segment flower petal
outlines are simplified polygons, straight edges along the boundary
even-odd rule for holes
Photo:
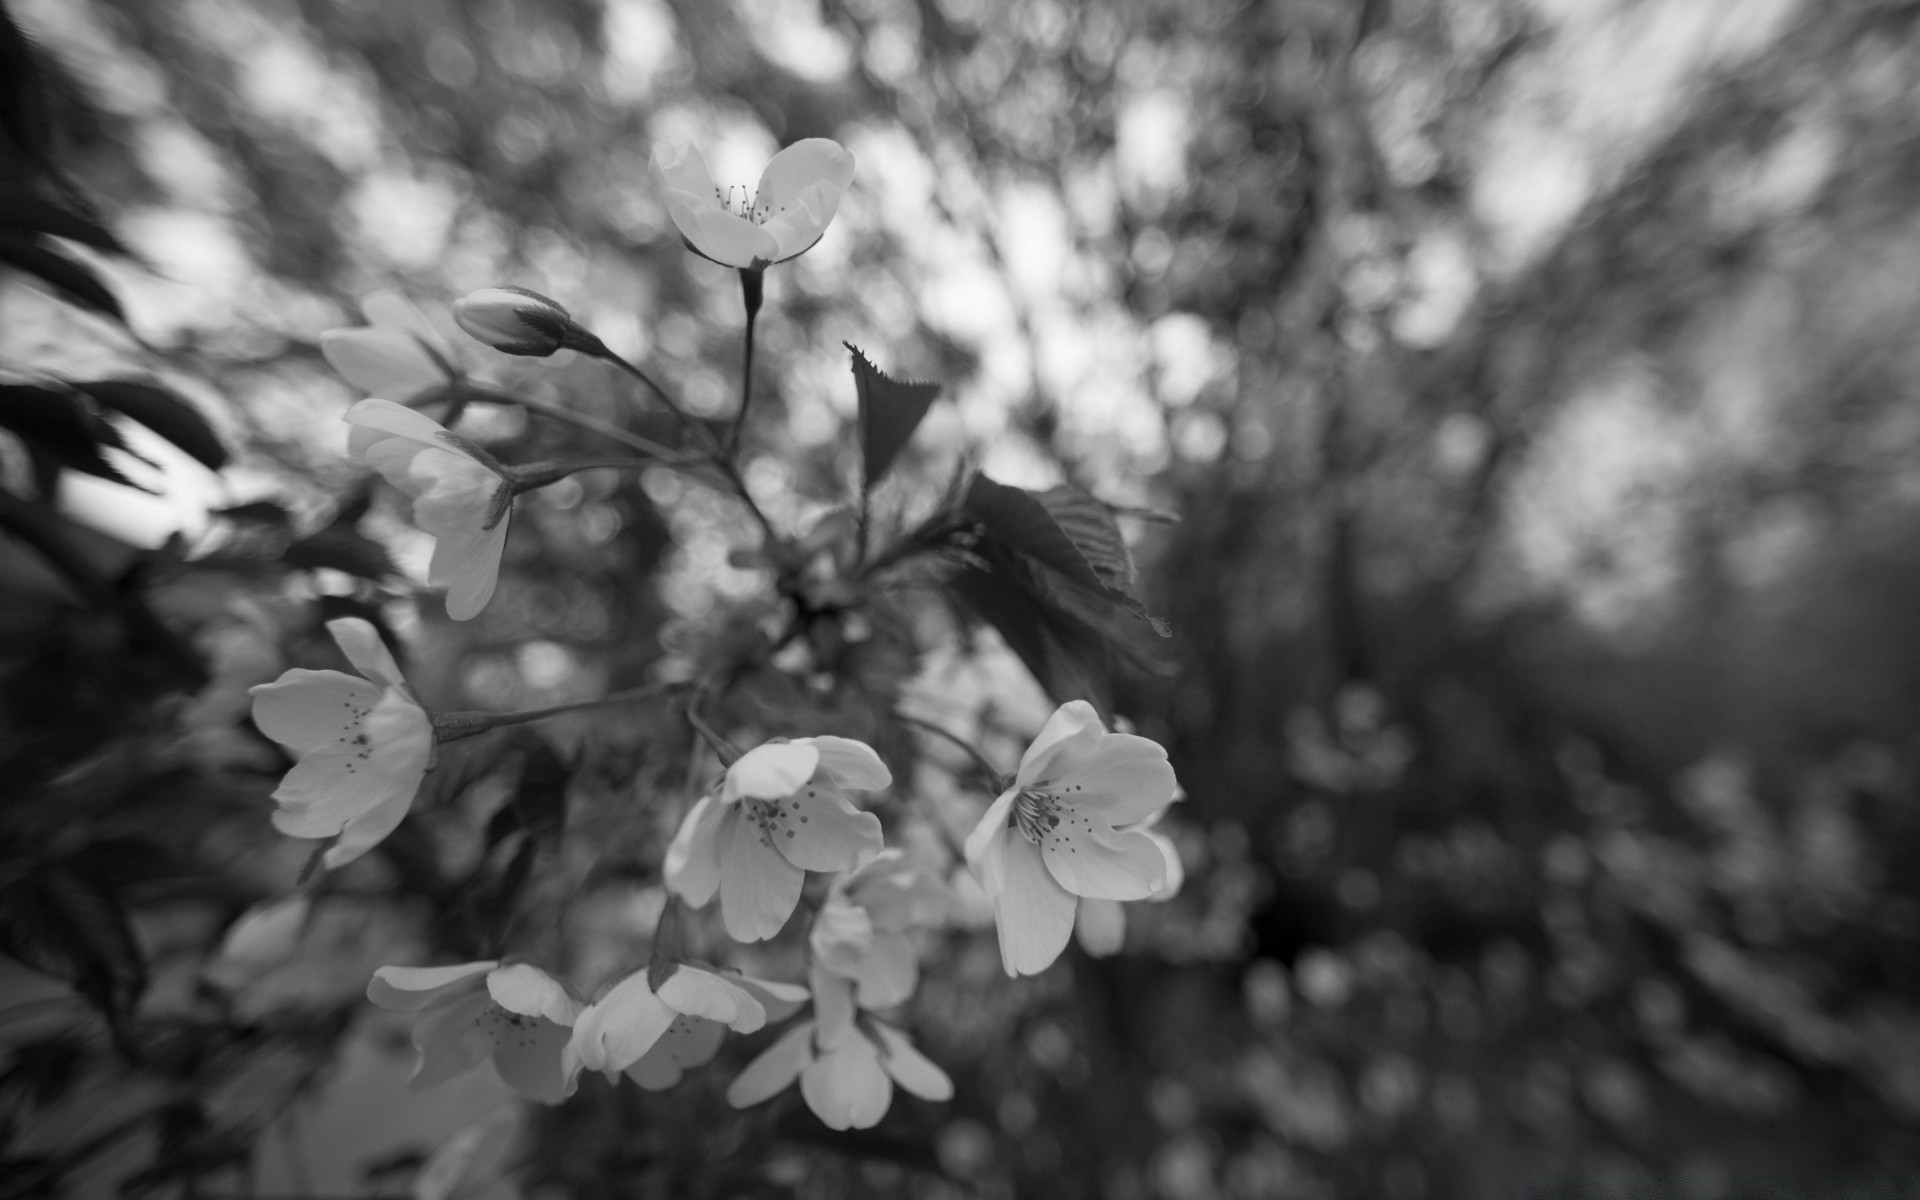
[[[1018,796],[1018,789],[1009,787],[990,805],[966,840],[964,851],[969,865],[989,897],[996,895],[999,889],[998,874],[990,881],[985,866],[989,850],[1001,835],[1007,831],[1012,806]]]
[[[725,1093],[729,1104],[736,1108],[745,1108],[762,1102],[789,1087],[813,1059],[812,1040],[814,1025],[812,1021],[803,1021],[787,1031],[732,1081]]]
[[[583,1066],[593,1070],[621,1071],[643,1056],[669,1027],[676,1013],[652,993],[645,970],[629,975],[579,1015],[573,1027],[572,1054]]]
[[[718,191],[704,157],[697,147],[690,142],[676,145],[661,143],[654,146],[650,155],[649,172],[656,187],[663,191],[682,192],[694,198],[718,204]]]
[[[322,865],[329,870],[336,870],[361,857],[393,832],[401,823],[409,811],[417,788],[417,781],[412,789],[399,789],[378,804],[350,819],[342,829],[333,845],[328,847],[322,858]]]
[[[396,689],[390,689],[363,721],[358,732],[306,752],[272,795],[282,806],[271,817],[276,829],[295,837],[329,837],[340,833],[350,821],[399,796],[410,801],[423,776],[432,745],[431,726],[422,709]]]
[[[807,783],[783,802],[763,802],[777,809],[767,831],[774,847],[798,868],[820,871],[851,871],[867,856],[878,851],[885,845],[879,818],[857,808],[826,779]]]
[[[472,1070],[492,1052],[494,1041],[487,1014],[495,1010],[490,998],[481,989],[465,994],[454,994],[421,1012],[412,1029],[412,1041],[419,1054],[409,1087],[416,1091],[426,1090]]]
[[[703,204],[691,202],[684,193],[673,192],[666,195],[669,214],[681,234],[698,253],[723,265],[738,268],[748,268],[773,261],[779,253],[779,244],[775,237],[760,226],[722,209],[714,202]]]
[[[374,328],[344,328],[325,331],[320,336],[320,350],[335,372],[366,393],[394,400],[405,400],[448,383],[446,372],[414,338],[403,332]]]
[[[366,678],[385,687],[404,686],[404,678],[390,650],[373,624],[361,618],[344,617],[326,621],[326,628],[350,663]]]
[[[1017,786],[1023,788],[1034,785],[1046,770],[1055,750],[1064,743],[1093,743],[1104,730],[1099,714],[1088,701],[1074,700],[1062,705],[1054,711],[1023,755],[1016,774]]]
[[[1159,849],[1166,864],[1165,885],[1150,898],[1157,903],[1172,899],[1178,893],[1184,882],[1184,867],[1177,848],[1169,838],[1151,829],[1144,828],[1139,831],[1152,840]]]
[[[801,1091],[808,1105],[824,1124],[835,1130],[872,1127],[884,1116],[891,1102],[892,1080],[881,1066],[878,1049],[863,1035],[856,1035],[825,1051],[801,1072]]]
[[[698,968],[682,965],[660,984],[656,994],[661,1001],[677,1012],[720,1022],[743,1034],[755,1032],[765,1024],[766,1016],[763,1006],[749,991],[722,976]]]
[[[810,991],[805,986],[761,979],[728,973],[728,977],[733,979],[755,997],[764,1007],[768,1024],[787,1019],[811,998]]]
[[[723,834],[720,895],[723,921],[729,935],[737,941],[750,942],[771,938],[779,932],[798,903],[805,877],[804,872],[772,848],[770,839],[745,819],[729,820]]]
[[[830,1049],[848,1038],[859,1036],[854,1026],[855,1013],[854,986],[850,981],[827,972],[820,964],[814,963],[809,972],[815,1011],[815,1044],[823,1050]]]
[[[710,794],[701,798],[685,816],[665,856],[663,871],[666,887],[694,907],[702,907],[710,901],[721,884],[719,850],[723,823],[730,817],[737,822],[741,817],[737,806],[723,805]]]
[[[1061,886],[1045,865],[1039,848],[1015,831],[1006,831],[996,839],[997,855],[990,849],[985,861],[990,875],[997,876],[998,891],[984,875],[982,881],[995,901],[995,914],[1004,967],[1010,976],[1036,974],[1050,966],[1063,950],[1072,934],[1077,898]]]
[[[853,977],[873,943],[874,935],[873,923],[866,910],[838,894],[831,894],[814,920],[809,936],[809,943],[816,960],[837,974]]]
[[[839,788],[859,790],[877,790],[891,786],[892,776],[885,764],[871,747],[857,740],[828,735],[794,739],[791,745],[812,745],[819,753],[817,773],[824,771]]]
[[[563,1068],[563,1055],[570,1041],[572,1030],[541,1017],[523,1018],[519,1024],[510,1024],[500,1030],[492,1056],[494,1065],[502,1080],[520,1094],[546,1104],[558,1104],[574,1090],[571,1074]]]
[[[354,426],[405,438],[430,446],[446,446],[444,426],[415,410],[383,398],[369,398],[356,403],[347,410],[343,419]]]
[[[1075,738],[1059,743],[1030,786],[1045,787],[1063,799],[1098,813],[1112,826],[1124,826],[1149,819],[1170,804],[1177,780],[1163,748],[1151,739],[1125,734],[1104,734],[1094,740]]]
[[[947,1101],[953,1096],[953,1084],[944,1071],[918,1051],[903,1033],[887,1024],[876,1020],[871,1024],[881,1041],[883,1068],[898,1084],[909,1092],[924,1099],[935,1101]]]
[[[1060,885],[1077,896],[1118,900],[1143,900],[1165,887],[1166,862],[1158,846],[1143,832],[1106,829],[1097,816],[1084,816],[1076,823],[1074,816],[1077,806],[1068,805],[1068,815],[1041,848],[1046,866]]]
[[[872,947],[861,959],[851,976],[855,981],[858,1007],[871,1010],[890,1008],[903,1003],[911,997],[917,984],[918,970],[918,955],[912,940],[902,933],[884,933],[876,936]]]
[[[812,778],[820,762],[820,751],[811,744],[800,742],[776,742],[764,744],[748,751],[728,768],[722,798],[729,801],[740,798],[777,799],[786,797]]]
[[[718,1022],[684,1014],[677,1017],[653,1047],[625,1071],[627,1077],[646,1090],[664,1090],[677,1085],[687,1071],[709,1062],[717,1053],[726,1033],[726,1027]]]
[[[754,198],[754,214],[779,245],[774,261],[784,260],[806,250],[820,238],[837,211],[838,204],[853,180],[856,166],[854,156],[835,141],[811,137],[784,148],[770,160],[757,185]]]
[[[1074,927],[1076,939],[1087,954],[1096,958],[1109,957],[1118,953],[1124,947],[1126,919],[1122,904],[1116,900],[1082,898],[1078,904]]]
[[[374,1004],[385,1009],[397,1011],[417,1011],[441,998],[459,985],[468,985],[497,966],[497,960],[481,961],[437,967],[384,966],[378,969],[368,984],[367,997]]]
[[[784,262],[811,248],[821,238],[836,212],[845,191],[823,182],[806,187],[778,214],[765,221],[761,228],[773,237],[778,248],[772,262]]]
[[[339,671],[295,669],[287,671],[272,683],[250,688],[253,718],[257,727],[271,739],[300,754],[327,744],[356,736],[361,722],[380,701],[384,693],[379,686]]]
[[[497,968],[487,976],[486,986],[494,1001],[508,1011],[527,1016],[539,1016],[561,1026],[572,1026],[583,1007],[564,986],[545,972],[529,964],[520,963]]]
[[[439,353],[446,354],[447,348],[444,339],[419,309],[403,293],[390,289],[380,289],[362,296],[360,303],[360,310],[369,323],[377,329],[398,333],[418,340]]]
[[[504,516],[491,530],[479,528],[478,522],[469,530],[439,537],[429,568],[430,586],[446,586],[445,605],[449,618],[465,621],[476,616],[485,608],[497,586],[499,568],[511,520]]]

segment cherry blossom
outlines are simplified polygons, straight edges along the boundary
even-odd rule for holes
[[[652,1047],[624,1071],[626,1076],[644,1089],[658,1091],[677,1086],[686,1072],[710,1062],[717,1052],[729,1026],[708,1017],[679,1013]],[[742,987],[761,1003],[769,1023],[786,1019],[807,1001],[809,992],[802,986],[757,979],[722,971],[721,977]]]
[[[670,1074],[676,1083],[680,1071],[705,1061],[718,1046],[706,1047],[709,1031],[687,1019],[699,1019],[746,1034],[762,1028],[769,1017],[762,995],[784,1004],[805,998],[805,990],[674,962],[656,963],[621,980],[581,1013],[565,1052],[565,1071],[570,1080],[581,1068],[604,1072],[610,1079],[639,1065],[671,1031],[675,1039],[661,1055],[641,1070],[638,1080],[650,1087]]]
[[[887,849],[853,872],[836,878],[809,934],[815,960],[823,969],[854,982],[860,1007],[879,1010],[902,1003],[912,995],[918,977],[918,954],[908,929],[937,925],[947,912],[949,898],[945,886],[934,876],[907,862],[901,849]]]
[[[489,1057],[503,1081],[522,1095],[547,1104],[557,1104],[574,1091],[574,1075],[563,1070],[562,1059],[583,1006],[563,985],[535,966],[486,960],[450,966],[422,968],[389,966],[377,970],[367,989],[368,1000],[385,1009],[416,1013],[411,1040],[420,1054],[411,1082],[414,1091],[429,1088],[467,1072]]]
[[[351,457],[374,468],[394,486],[412,498],[416,524],[437,539],[428,572],[428,586],[447,588],[446,610],[454,620],[468,620],[483,610],[493,593],[509,526],[514,488],[497,462],[478,446],[422,414],[384,399],[367,399],[351,407],[344,418],[354,427],[348,444]]]
[[[691,250],[724,266],[754,271],[795,257],[817,242],[834,216],[856,170],[852,153],[830,139],[810,138],[784,148],[770,160],[752,194],[731,187],[723,191],[716,186],[703,156],[693,144],[655,146],[650,163],[651,177],[662,192],[671,218]]]
[[[456,378],[452,350],[415,306],[397,292],[379,291],[362,299],[362,310],[370,325],[328,330],[321,334],[320,345],[325,360],[345,379],[373,396],[401,403],[448,385]]]
[[[727,1099],[735,1108],[746,1108],[773,1097],[798,1079],[807,1105],[824,1124],[834,1129],[869,1128],[878,1123],[890,1106],[894,1084],[924,1099],[943,1101],[952,1097],[952,1083],[945,1073],[916,1049],[903,1032],[856,1009],[854,984],[815,965],[811,978],[815,1014],[787,1031],[742,1072],[728,1088]]]
[[[338,838],[322,859],[329,869],[349,863],[385,838],[404,819],[433,755],[434,735],[430,717],[412,696],[389,650],[369,621],[341,617],[327,623],[328,630],[362,678],[332,670],[291,669],[274,682],[251,688],[253,719],[262,732],[297,755],[299,760],[272,795],[279,807],[272,817],[273,826],[293,838]]]
[[[454,318],[462,329],[477,340],[505,353],[525,356],[544,357],[552,355],[565,344],[572,322],[565,308],[549,298],[526,289],[510,286],[496,286],[471,293],[455,303]]]
[[[664,870],[667,888],[698,908],[719,895],[724,925],[733,939],[747,943],[773,937],[790,917],[800,897],[806,871],[849,872],[883,848],[880,822],[848,800],[841,789],[878,790],[891,785],[891,774],[875,752],[864,743],[840,737],[826,736],[767,743],[747,752],[728,768],[721,790],[702,798],[686,815],[667,853]]]
[[[1143,900],[1168,888],[1168,858],[1151,836],[1134,827],[1153,818],[1170,802],[1177,783],[1162,747],[1146,738],[1106,731],[1091,704],[1074,700],[1056,710],[1023,756],[1013,784],[990,806],[966,842],[967,860],[993,903],[1004,967],[1009,975],[1036,974],[1051,965],[1071,937],[1081,900]]]
[[[1125,945],[1126,917],[1123,904],[1119,900],[1082,898],[1075,913],[1074,938],[1091,957],[1108,957],[1118,953]],[[1177,849],[1167,837],[1150,827],[1157,823],[1156,818],[1134,827],[1154,841],[1167,863],[1167,883],[1161,890],[1148,897],[1149,902],[1164,902],[1176,897],[1183,882],[1184,872]]]

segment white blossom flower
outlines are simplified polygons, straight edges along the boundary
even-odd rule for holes
[[[564,307],[549,298],[526,289],[510,286],[497,286],[474,291],[455,303],[455,320],[463,330],[480,342],[508,354],[539,357],[551,356],[566,344],[571,318]]]
[[[816,967],[811,976],[815,1015],[787,1031],[741,1073],[728,1088],[727,1099],[735,1108],[746,1108],[773,1097],[798,1079],[807,1105],[823,1123],[834,1129],[869,1128],[878,1123],[890,1106],[894,1084],[926,1100],[950,1100],[953,1090],[949,1076],[914,1047],[903,1032],[856,1009],[853,983]]]
[[[348,443],[351,457],[374,468],[394,486],[412,498],[415,522],[437,540],[428,571],[428,586],[447,588],[446,610],[455,621],[478,616],[493,594],[510,521],[513,489],[498,463],[471,441],[453,433],[421,413],[383,399],[367,399],[351,407],[344,418],[354,426]]]
[[[768,1015],[761,994],[786,1002],[795,998],[790,987],[672,962],[655,965],[627,976],[581,1013],[565,1052],[565,1071],[570,1080],[583,1068],[604,1072],[610,1079],[635,1066],[679,1023],[675,1044],[640,1074],[650,1081],[699,1063],[693,1060],[707,1034],[682,1018],[697,1018],[747,1034],[764,1026]]]
[[[749,943],[775,936],[798,903],[806,871],[847,872],[884,847],[879,820],[847,800],[841,789],[877,790],[891,785],[891,774],[872,748],[853,739],[825,736],[764,744],[746,753],[728,768],[721,791],[702,798],[687,814],[669,848],[664,867],[666,886],[696,908],[719,894],[724,925],[733,939]]]
[[[837,876],[811,930],[810,942],[815,962],[827,971],[855,982],[859,1006],[870,1009],[890,1008],[910,998],[917,982],[918,955],[908,929],[937,925],[946,915],[949,897],[941,880],[907,862],[901,849],[887,849],[850,874]]]
[[[338,839],[322,859],[327,868],[336,868],[360,856],[392,832],[406,815],[433,754],[434,735],[429,715],[413,698],[389,650],[371,623],[356,617],[328,621],[328,630],[362,678],[331,670],[291,669],[274,682],[251,688],[254,721],[263,733],[295,753],[299,760],[272,795],[280,807],[271,818],[276,828],[291,837]]]
[[[503,1081],[522,1095],[546,1104],[557,1104],[573,1091],[574,1077],[562,1069],[562,1058],[582,1006],[561,983],[534,966],[489,960],[442,967],[420,968],[388,966],[377,970],[367,989],[368,1000],[385,1009],[417,1013],[411,1039],[421,1055],[410,1083],[414,1090],[427,1089],[472,1069],[489,1056]]]
[[[751,196],[730,186],[724,193],[715,185],[703,156],[693,144],[655,146],[649,172],[663,194],[671,217],[690,249],[713,261],[734,268],[757,269],[793,258],[811,247],[823,235],[855,173],[853,154],[829,139],[811,138],[786,147],[769,162]]]
[[[651,1048],[624,1071],[626,1076],[645,1090],[664,1090],[677,1085],[686,1072],[710,1062],[718,1050],[729,1026],[708,1017],[679,1013]],[[806,987],[757,979],[722,971],[720,976],[742,987],[761,1003],[769,1023],[790,1017],[810,997]]]
[[[1122,902],[1111,899],[1081,898],[1076,912],[1074,929],[1075,939],[1091,957],[1108,957],[1118,953],[1125,946],[1126,916]],[[1165,902],[1177,896],[1184,879],[1184,870],[1176,847],[1168,838],[1151,828],[1157,821],[1157,817],[1134,827],[1154,841],[1167,862],[1167,883],[1162,889],[1147,898],[1151,902]]]
[[[1146,738],[1107,732],[1091,704],[1075,700],[1056,710],[1023,756],[1013,783],[988,809],[965,844],[968,861],[994,906],[1003,962],[1008,975],[1036,974],[1053,963],[1071,936],[1081,900],[1142,900],[1166,889],[1169,879],[1167,858],[1151,836],[1134,827],[1152,818],[1169,804],[1177,783],[1163,748]]]
[[[448,345],[415,306],[398,293],[384,290],[364,297],[361,308],[370,325],[333,329],[321,333],[321,353],[341,376],[369,394],[400,403],[448,385],[454,378],[454,356]]]

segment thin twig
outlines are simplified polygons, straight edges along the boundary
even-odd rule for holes
[[[896,711],[895,717],[903,723],[944,739],[967,753],[998,790],[1006,776],[976,746],[939,725]]]

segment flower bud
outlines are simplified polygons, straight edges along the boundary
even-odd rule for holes
[[[568,343],[572,322],[565,308],[556,301],[526,289],[505,285],[477,290],[455,303],[454,316],[461,328],[477,340],[508,354],[545,357],[551,355]]]

